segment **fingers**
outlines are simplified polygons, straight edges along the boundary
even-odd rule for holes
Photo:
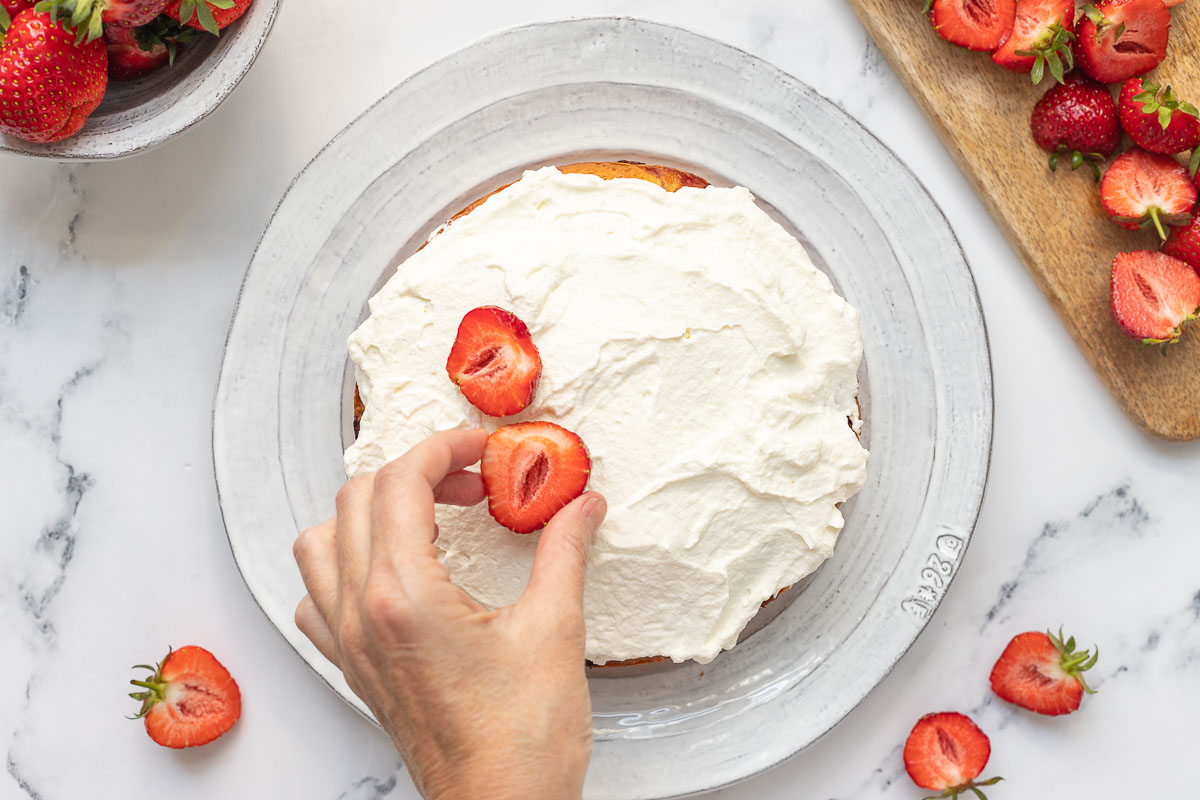
[[[466,506],[474,505],[482,501],[486,496],[482,477],[477,473],[464,470],[459,470],[446,475],[434,490],[435,502],[443,504]]]
[[[338,557],[335,536],[336,522],[332,519],[301,532],[294,543],[293,552],[310,601],[328,625],[337,609],[338,595]]]
[[[576,613],[582,613],[584,583],[588,551],[594,534],[605,516],[607,503],[598,492],[587,492],[559,511],[542,532],[526,591],[519,602]]]
[[[435,537],[434,508],[435,497],[434,490],[450,473],[462,470],[480,460],[487,437],[486,431],[478,429],[467,431],[448,431],[435,434],[414,447],[403,456],[384,466],[376,475],[374,487],[375,494],[371,517],[371,553],[385,565],[394,565],[408,558],[424,556],[432,557],[434,553],[432,543]]]
[[[319,611],[311,596],[306,594],[295,611],[295,621],[297,626],[325,657],[336,666],[340,666],[334,637],[325,618]]]
[[[338,492],[336,499],[337,512],[335,537],[338,579],[338,607],[357,598],[365,579],[370,551],[371,535],[370,531],[375,479],[370,474],[353,478],[346,482]]]

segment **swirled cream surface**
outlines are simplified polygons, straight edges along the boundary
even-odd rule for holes
[[[867,455],[847,420],[858,428],[857,375],[862,350],[857,311],[842,299],[795,239],[758,207],[746,188],[683,188],[673,194],[643,180],[601,178],[546,168],[531,172],[434,236],[425,248],[411,256],[370,302],[370,316],[347,342],[365,407],[359,438],[344,454],[350,476],[376,470],[434,431],[545,418],[580,434],[591,452],[590,487],[606,495],[609,510],[590,553],[585,600],[588,658],[597,663],[656,655],[706,662],[732,645],[764,600],[813,571],[831,554],[844,520],[837,505],[855,493],[865,480]],[[480,305],[500,305],[527,323],[544,364],[533,405],[514,418],[488,419],[467,402],[446,374],[445,363],[463,314]],[[454,581],[485,606],[513,603],[526,584],[539,534],[516,535],[491,520],[484,503],[472,508],[438,507],[438,549]]]

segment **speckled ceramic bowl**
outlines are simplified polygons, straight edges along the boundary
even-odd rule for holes
[[[110,82],[106,96],[79,133],[62,141],[44,144],[30,143],[12,136],[0,135],[0,151],[61,160],[106,160],[126,157],[160,145],[204,119],[230,94],[250,68],[264,44],[274,22],[281,0],[255,0],[245,14],[217,37],[205,35],[183,50],[174,64],[140,80],[129,82]]]

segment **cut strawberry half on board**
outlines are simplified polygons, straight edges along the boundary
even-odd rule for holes
[[[1102,204],[1105,211],[1115,223],[1127,229],[1134,230],[1153,226],[1164,241],[1167,237],[1165,226],[1187,225],[1191,220],[1191,211],[1197,200],[1197,187],[1189,175],[1187,168],[1169,156],[1134,148],[1116,159],[1104,175],[1100,188]]]
[[[1162,249],[1165,254],[1187,263],[1200,274],[1200,217],[1194,211],[1191,222],[1186,226],[1172,228]]]
[[[144,691],[130,693],[130,697],[142,701],[142,706],[135,718],[143,718],[146,730],[152,740],[161,745],[172,748],[184,748],[207,744],[231,729],[240,716],[241,698],[237,683],[223,665],[207,650],[196,646],[187,646],[170,652],[157,666],[139,665],[134,669],[146,669],[153,673],[145,680],[132,680],[131,684],[142,687]]]
[[[1031,120],[1031,132],[1038,146],[1052,153],[1049,168],[1056,169],[1062,155],[1068,155],[1073,169],[1078,169],[1086,160],[1090,163],[1098,181],[1100,176],[1098,163],[1114,151],[1119,143],[1121,134],[1116,105],[1107,87],[1079,73],[1070,73],[1062,84],[1053,86],[1035,105]]]
[[[590,472],[590,458],[586,447],[578,435],[554,423],[538,421],[502,426],[488,437],[481,463],[481,472],[489,503],[489,511],[499,524],[517,533],[529,533],[542,528],[562,508],[584,492]]]
[[[1139,78],[1131,78],[1123,84],[1119,102],[1121,125],[1137,145],[1151,152],[1174,154],[1195,149],[1200,143],[1200,110],[1190,103],[1179,99],[1169,85],[1165,87]]]
[[[1008,70],[1031,73],[1032,83],[1039,84],[1048,70],[1059,84],[1074,65],[1072,47],[1075,23],[1075,0],[1017,0],[1014,27],[992,56],[994,62]]]
[[[1185,324],[1200,315],[1200,276],[1185,262],[1160,252],[1140,251],[1119,254],[1113,262],[1110,286],[1110,308],[1115,321],[1128,336],[1142,341],[1146,345],[1178,342]]]
[[[978,787],[993,785],[1003,779],[997,777],[982,781],[977,780],[990,758],[990,741],[968,716],[955,712],[942,712],[924,715],[916,724],[909,735],[904,747],[903,756],[906,771],[917,786],[944,793],[940,797],[957,798],[960,794],[970,791],[980,798],[984,796]]]
[[[925,5],[934,29],[941,37],[954,44],[976,51],[995,51],[1012,30],[1015,18],[1016,0],[930,0]]]
[[[500,417],[516,414],[528,406],[534,397],[542,366],[541,358],[525,323],[509,311],[495,306],[484,306],[472,310],[465,315],[460,325],[446,365],[450,378],[460,389],[467,400],[485,414]]]
[[[1104,83],[1116,83],[1154,69],[1165,58],[1169,37],[1170,13],[1162,0],[1111,0],[1084,7],[1084,14],[1077,25],[1074,49],[1075,61],[1085,73]]]
[[[1040,714],[1055,716],[1074,712],[1078,709],[1084,692],[1093,693],[1082,674],[1094,666],[1098,658],[1098,650],[1076,652],[1074,637],[1064,641],[1060,630],[1058,637],[1048,632],[1028,632],[1017,635],[1010,641],[993,668],[990,678],[992,689],[1002,699]]]

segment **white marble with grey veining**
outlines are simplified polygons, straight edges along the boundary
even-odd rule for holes
[[[835,730],[790,763],[713,798],[921,798],[904,776],[898,753],[909,726],[925,710],[958,709],[971,713],[993,739],[992,771],[1009,779],[989,796],[1030,798],[1062,793],[1099,798],[1195,793],[1186,769],[1200,737],[1200,443],[1170,445],[1148,438],[1126,420],[1084,361],[901,85],[841,0],[747,0],[715,3],[594,0],[377,4],[371,22],[328,16],[327,4],[290,0],[260,58],[237,91],[204,124],[157,150],[124,162],[67,166],[9,155],[0,156],[0,646],[0,800],[171,796],[177,798],[415,798],[388,742],[322,686],[270,627],[244,589],[226,545],[213,485],[210,449],[211,394],[237,289],[258,236],[291,178],[332,135],[399,80],[455,48],[502,27],[566,15],[625,13],[685,26],[745,48],[798,76],[859,118],[909,164],[943,206],[972,263],[989,326],[996,388],[996,431],[990,486],[972,548],[935,619],[894,672]],[[167,644],[200,643],[221,655],[244,689],[244,717],[232,733],[210,747],[179,753],[160,750],[126,719],[128,666],[160,655]],[[986,683],[992,661],[1012,633],[1060,623],[1103,650],[1094,682],[1100,690],[1078,715],[1037,719],[993,699]]]

